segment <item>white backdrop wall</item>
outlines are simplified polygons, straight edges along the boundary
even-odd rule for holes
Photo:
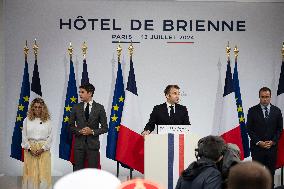
[[[1,110],[0,117],[0,126],[1,130],[5,128],[6,123],[5,125],[4,102],[5,93],[4,91],[5,75],[4,77],[5,72],[4,65],[4,35],[3,14],[4,16],[3,9],[3,1],[1,0],[0,3],[0,112]],[[4,139],[5,134],[4,131],[0,133],[0,157],[0,174],[3,173],[4,169],[4,158],[6,155],[4,150],[5,146]]]
[[[47,103],[52,116],[54,139],[52,149],[52,174],[60,176],[72,171],[71,165],[67,162],[58,158],[59,138],[69,70],[69,58],[66,50],[71,40],[74,48],[74,58],[77,82],[79,86],[82,69],[82,59],[81,46],[84,40],[88,45],[87,61],[90,80],[96,87],[94,99],[104,105],[109,115],[116,69],[116,44],[111,42],[118,40],[111,37],[115,35],[131,35],[132,40],[139,43],[135,43],[134,62],[139,98],[140,98],[143,124],[145,125],[154,105],[164,102],[163,90],[167,84],[178,84],[181,88],[182,95],[181,104],[186,105],[189,111],[192,132],[202,136],[210,134],[213,124],[216,92],[219,74],[217,64],[220,59],[221,65],[221,77],[224,84],[226,64],[225,46],[229,40],[232,47],[237,44],[240,51],[238,60],[239,64],[239,75],[244,109],[245,113],[248,108],[258,102],[258,91],[261,86],[270,86],[275,94],[276,91],[281,63],[280,51],[284,37],[284,3],[259,3],[185,2],[129,2],[125,1],[117,2],[65,1],[23,0],[5,0],[4,4],[5,60],[5,123],[2,130],[6,134],[1,139],[1,155],[5,154],[1,158],[6,166],[0,171],[10,175],[21,175],[22,163],[9,157],[10,153],[11,136],[13,131],[24,65],[23,45],[28,39],[30,50],[35,37],[39,45],[39,52],[38,61],[43,95]],[[195,20],[210,20],[215,23],[219,21],[233,22],[244,21],[243,26],[244,31],[237,31],[234,26],[234,31],[196,31]],[[188,26],[186,31],[177,31],[176,26],[173,31],[163,31],[162,26],[163,20],[185,20],[189,24],[191,19],[194,23],[192,32]],[[102,168],[115,173],[116,165],[113,161],[105,158],[106,134],[102,138],[101,150]],[[130,29],[131,20],[152,20],[153,30],[147,31],[143,29],[136,31]],[[123,50],[123,57],[124,79],[127,80],[128,73],[129,57],[127,53],[128,44],[122,44]],[[74,22],[78,16],[82,16],[87,22],[87,26],[81,30],[77,30],[74,26]],[[115,19],[115,25],[122,30],[113,30],[111,21],[108,25],[99,26],[101,19]],[[153,35],[174,36],[176,39],[145,39],[146,34],[149,38]],[[28,59],[31,78],[34,59],[31,50]],[[71,30],[64,24],[60,30],[60,18],[65,23],[71,18]],[[91,22],[86,19],[99,19],[92,30]],[[180,39],[180,36],[193,36],[193,39]],[[186,44],[180,43],[166,43],[169,42],[195,42]],[[130,42],[130,38],[121,40]],[[110,27],[109,31],[100,28],[106,28]],[[78,22],[78,27],[83,26]]]

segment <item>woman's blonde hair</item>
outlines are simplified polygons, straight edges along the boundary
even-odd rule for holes
[[[35,98],[31,103],[30,107],[28,111],[28,117],[30,121],[31,119],[31,121],[35,119],[36,118],[34,110],[36,109],[34,107],[36,103],[39,103],[42,107],[42,109],[41,114],[39,118],[40,118],[42,122],[47,122],[45,121],[50,120],[50,115],[47,107],[43,99],[41,98]]]

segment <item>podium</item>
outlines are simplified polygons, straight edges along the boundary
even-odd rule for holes
[[[187,129],[176,129],[185,127],[189,128],[189,126],[162,126],[163,131],[161,132],[160,127],[158,131],[159,134],[151,134],[145,137],[144,150],[144,175],[145,179],[155,182],[159,184],[166,189],[174,189],[176,185],[178,179],[181,173],[191,162],[196,161],[195,152],[196,147],[197,149],[197,143],[200,137],[187,131],[183,134],[180,134]]]

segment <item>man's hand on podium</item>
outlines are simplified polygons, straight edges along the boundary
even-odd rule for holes
[[[150,134],[150,131],[148,130],[143,131],[141,134],[144,138],[145,136]]]

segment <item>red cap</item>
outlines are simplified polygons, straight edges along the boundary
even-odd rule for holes
[[[132,180],[126,181],[121,184],[118,188],[119,189],[162,189],[162,187],[155,183],[144,179],[134,179]]]

